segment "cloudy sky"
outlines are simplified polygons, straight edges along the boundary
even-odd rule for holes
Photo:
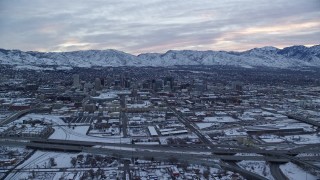
[[[40,51],[67,51],[93,49],[115,49],[135,54],[147,52],[164,52],[170,49],[217,50],[232,50],[237,51],[246,50],[254,47],[275,46],[279,48],[298,44],[309,46],[320,43],[320,0],[211,0],[0,0],[0,48]]]

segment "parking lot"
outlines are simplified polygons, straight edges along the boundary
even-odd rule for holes
[[[82,123],[89,124],[93,122],[96,118],[97,117],[69,117],[62,119],[67,123]]]

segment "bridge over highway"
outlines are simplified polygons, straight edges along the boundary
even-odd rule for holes
[[[320,127],[320,123],[316,121],[308,119],[309,118],[305,118],[297,115],[291,114],[287,114],[288,118],[297,120],[305,123],[308,124],[315,126],[319,128]]]
[[[315,121],[308,118],[307,118],[297,115],[290,113],[281,113],[275,110],[274,110],[267,108],[261,108],[262,110],[273,113],[278,114],[284,115],[291,119],[297,120],[298,121],[303,122],[307,124],[309,124],[315,126],[319,128],[320,126],[320,122]]]
[[[266,178],[246,170],[226,164],[218,160],[222,158],[232,158],[232,156],[222,156],[195,154],[190,157],[190,153],[182,153],[178,151],[171,151],[163,152],[163,150],[156,151],[154,150],[138,149],[119,147],[115,146],[103,147],[104,146],[89,147],[74,145],[67,145],[38,143],[25,141],[17,141],[14,143],[7,143],[7,145],[24,146],[44,150],[52,150],[71,151],[75,151],[88,153],[95,154],[106,154],[114,156],[125,157],[130,158],[134,157],[141,158],[152,157],[156,160],[164,160],[166,161],[172,157],[177,159],[182,162],[188,161],[189,163],[200,164],[209,166],[214,167],[221,167],[227,170],[240,173],[245,177],[249,179],[253,179],[266,180]],[[4,144],[6,141],[0,141],[0,144]]]
[[[41,105],[39,105],[33,108],[20,111],[19,111],[12,115],[6,118],[2,121],[0,122],[0,126],[2,126],[10,123],[27,114],[30,113],[42,111],[46,111],[48,109],[46,108],[42,108],[38,107]]]
[[[85,146],[96,146],[100,145],[101,146],[114,146],[128,148],[144,148],[160,150],[166,150],[171,149],[171,150],[184,152],[185,151],[194,151],[209,152],[217,154],[226,154],[224,153],[230,154],[243,153],[272,154],[277,154],[296,155],[302,153],[318,153],[320,144],[310,145],[306,145],[302,147],[300,144],[299,148],[288,150],[268,150],[249,147],[244,146],[224,145],[219,144],[219,145],[198,144],[196,145],[154,145],[130,144],[108,143],[102,142],[86,141],[64,140],[55,139],[33,138],[32,137],[28,138],[21,138],[12,137],[8,138],[4,138],[0,140],[5,142],[13,144],[20,141],[24,141],[41,143],[66,145]]]
[[[218,149],[220,148],[202,149],[169,147],[153,146],[144,145],[124,144],[101,143],[93,142],[86,142],[83,146],[80,142],[65,140],[48,140],[44,139],[35,141],[29,140],[6,140],[2,139],[0,144],[5,145],[20,146],[24,146],[37,149],[48,150],[70,151],[83,152],[98,154],[107,154],[112,155],[117,154],[126,157],[138,157],[142,158],[149,157],[161,158],[167,160],[171,157],[179,157],[182,159],[190,159],[191,156],[196,159],[215,160],[229,160],[236,161],[247,160],[266,161],[280,163],[292,161],[293,162],[308,168],[311,171],[316,174],[320,172],[320,167],[316,166],[308,161],[319,161],[320,159],[318,155],[302,157],[297,158],[286,154],[287,153],[273,150],[249,149],[244,149],[240,148],[236,149]],[[236,153],[248,153],[248,152],[258,154],[256,155],[252,154],[244,155],[236,155]],[[317,149],[312,152],[316,154],[318,153]]]

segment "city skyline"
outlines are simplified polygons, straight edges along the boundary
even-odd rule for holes
[[[69,51],[95,49],[101,50],[106,49],[115,49],[133,54],[137,54],[149,52],[165,52],[171,49],[178,50],[186,49],[195,50],[213,50],[242,51],[256,47],[273,46],[280,48],[287,46],[298,45],[312,46],[319,43],[316,37],[320,36],[319,10],[320,6],[319,1],[285,1],[279,0],[271,4],[267,1],[239,1],[203,1],[199,2],[185,1],[162,1],[156,0],[141,2],[133,0],[129,1],[56,1],[52,2],[37,0],[30,1],[0,1],[0,48],[11,49],[19,49],[25,51]]]

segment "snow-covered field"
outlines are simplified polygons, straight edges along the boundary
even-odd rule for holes
[[[28,114],[11,123],[12,124],[18,123],[22,123],[24,119],[25,120],[31,120],[29,119],[37,120],[41,120],[45,122],[54,124],[59,125],[65,125],[65,122],[60,118],[64,116],[60,116],[44,114],[38,114],[30,113],[32,114]]]
[[[287,141],[292,142],[296,144],[313,144],[320,143],[320,136],[319,136],[316,134],[307,134],[303,135],[292,135],[283,137],[287,140]]]
[[[212,123],[208,122],[210,123],[204,122],[206,123],[196,123],[197,126],[201,129],[207,128],[210,127],[217,125],[217,123]]]
[[[110,143],[130,143],[132,139],[128,138],[121,138],[121,136],[103,137],[95,137],[87,135],[86,134],[88,130],[89,126],[73,125],[70,126],[61,119],[63,116],[52,115],[44,114],[29,114],[25,116],[24,116],[13,122],[12,123],[14,124],[23,122],[23,120],[29,120],[31,119],[44,121],[48,123],[51,123],[55,131],[54,132],[49,138],[50,139],[61,139],[66,140],[85,141],[105,142]]]
[[[57,165],[53,168],[70,167],[71,167],[71,165],[70,161],[72,156],[75,156],[75,154],[70,153],[52,152],[36,151],[32,156],[23,163],[16,168],[17,169],[24,169],[26,170],[32,168],[38,168],[36,169],[43,168],[51,168],[49,161],[53,157]],[[30,172],[26,172],[22,171],[24,172],[14,172],[9,175],[6,179],[27,179],[30,174]]]
[[[54,180],[63,178],[64,179],[80,179],[85,171],[88,171],[92,169],[97,172],[98,167],[74,167],[71,162],[72,158],[79,156],[81,154],[74,153],[50,152],[48,151],[36,151],[33,155],[15,169],[22,169],[19,171],[14,171],[8,175],[6,179],[13,179],[11,180],[20,179],[33,179],[37,180],[50,179]],[[112,175],[120,173],[117,166],[107,167],[102,167],[98,169],[102,169],[107,176],[111,177]],[[89,155],[85,153],[81,153],[84,157]],[[51,160],[49,159],[53,159],[54,165],[52,166]],[[111,179],[116,179],[115,177]]]
[[[226,134],[224,135],[231,136],[245,136],[248,134],[244,131],[243,131],[239,128],[235,128],[231,129],[227,129],[222,131]]]
[[[264,155],[253,153],[239,153],[235,154],[235,156],[262,156]]]
[[[282,138],[276,135],[268,134],[266,135],[262,135],[258,137],[263,141],[267,143],[278,143],[286,141]]]
[[[172,138],[188,138],[197,140],[199,139],[197,135],[193,134],[188,134],[186,135],[182,134],[184,135],[169,136],[165,136],[159,137],[160,143],[164,145],[167,144],[167,139]]]
[[[132,139],[128,138],[121,138],[120,136],[104,137],[95,137],[86,135],[87,129],[88,131],[89,126],[75,126],[74,129],[71,127],[70,128],[67,126],[54,126],[55,132],[48,138],[51,139],[61,139],[66,140],[85,141],[101,142],[114,143],[130,143]]]
[[[138,127],[140,128],[129,127],[128,130],[128,134],[132,137],[138,136],[143,137],[141,136],[147,137],[148,135],[148,133],[147,133],[145,128],[142,128]]]
[[[265,177],[270,180],[274,180],[274,179],[271,173],[269,165],[267,165],[265,161],[242,161],[236,164],[240,165],[239,166],[245,169],[254,173],[256,173],[264,177]]]
[[[218,116],[220,117],[216,116],[218,117],[205,117],[203,121],[204,122],[219,123],[225,123],[228,122],[226,123],[235,122],[239,121],[231,117],[227,116],[220,116],[222,117]]]
[[[89,126],[75,126],[72,128],[67,127],[69,126],[54,126],[53,128],[55,129],[54,133],[48,138],[51,139],[57,139],[74,140],[81,140],[80,138],[84,137],[88,137],[85,135],[89,128]]]
[[[285,175],[291,180],[305,180],[303,179],[311,180],[315,180],[319,178],[318,176],[318,178],[307,172],[301,169],[301,168],[294,164],[290,162],[283,165],[280,165],[280,168]]]

